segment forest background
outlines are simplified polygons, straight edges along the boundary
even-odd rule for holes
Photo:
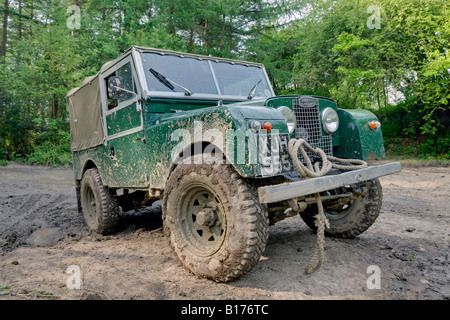
[[[450,160],[450,6],[448,0],[317,0],[313,1],[291,0],[132,0],[0,0],[0,164],[17,161],[48,165],[71,165],[70,132],[65,97],[69,90],[80,85],[84,78],[96,74],[104,63],[116,58],[132,45],[146,46],[264,63],[277,94],[313,94],[332,98],[343,108],[362,108],[372,110],[381,121],[386,149],[390,157]]]

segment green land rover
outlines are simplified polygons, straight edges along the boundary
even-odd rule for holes
[[[367,230],[379,215],[382,201],[382,190],[378,178],[401,171],[399,163],[368,167],[364,160],[385,157],[380,124],[376,117],[367,110],[340,110],[333,100],[321,97],[296,95],[276,96],[262,64],[141,47],[132,47],[117,59],[104,65],[98,74],[85,80],[80,87],[69,91],[67,98],[71,129],[71,140],[78,206],[90,230],[104,235],[115,231],[121,210],[125,212],[152,205],[156,200],[162,200],[164,234],[182,265],[198,276],[222,282],[235,280],[253,268],[261,258],[268,238],[269,226],[287,217],[299,215],[312,230],[318,230],[316,217],[322,209],[328,226],[324,233],[331,236],[351,238]],[[350,164],[336,165],[344,159],[354,159]]]

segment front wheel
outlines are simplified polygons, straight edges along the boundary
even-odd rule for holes
[[[344,238],[352,238],[366,231],[375,221],[379,215],[382,203],[382,188],[378,179],[374,179],[360,184],[359,186],[350,186],[349,191],[354,191],[355,188],[364,188],[367,190],[358,197],[343,205],[328,207],[326,201],[324,204],[324,212],[330,224],[330,228],[325,229],[325,233],[330,236]],[[315,231],[318,229],[315,225],[315,217],[318,212],[317,204],[313,204],[304,211],[300,213],[301,217],[308,226]]]
[[[221,164],[206,165],[202,164],[180,164],[172,173],[168,181],[164,192],[163,205],[164,232],[171,246],[184,267],[198,276],[221,282],[233,281],[249,271],[257,264],[265,248],[268,236],[268,216],[266,206],[259,203],[255,188],[246,183],[229,165]]]

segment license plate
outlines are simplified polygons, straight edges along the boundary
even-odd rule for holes
[[[292,170],[292,162],[289,155],[288,150],[288,141],[289,143],[288,135],[284,134],[280,134],[274,133],[275,134],[260,135],[258,141],[259,160],[261,171],[261,175],[264,177],[272,176],[281,174]]]

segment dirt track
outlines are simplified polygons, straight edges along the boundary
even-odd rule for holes
[[[352,240],[326,238],[324,266],[313,275],[305,275],[304,269],[313,253],[316,237],[299,217],[289,218],[271,227],[269,240],[263,258],[253,270],[236,282],[223,284],[197,278],[183,269],[174,257],[161,230],[161,212],[158,206],[122,216],[120,229],[115,235],[103,237],[91,235],[76,209],[72,169],[35,167],[12,164],[0,168],[0,287],[5,286],[11,289],[0,289],[0,299],[193,299],[410,299],[450,299],[450,247],[450,167],[405,166],[401,173],[381,179],[384,192],[384,201],[380,217],[368,231]],[[82,289],[68,289],[67,280],[70,275],[65,271],[74,264],[81,269]],[[377,265],[381,271],[381,289],[367,288],[368,266]]]

